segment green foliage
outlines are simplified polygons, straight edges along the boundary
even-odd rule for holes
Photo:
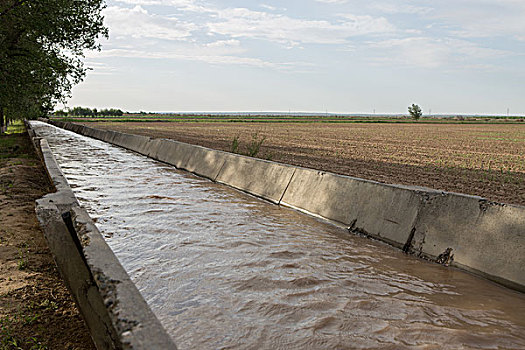
[[[52,114],[55,116],[64,117],[68,115],[68,112],[63,110],[57,110]]]
[[[253,133],[255,134],[252,134],[252,139],[248,147],[247,155],[251,157],[256,157],[258,154],[262,145],[266,138],[267,137],[259,137],[258,133]]]
[[[5,133],[8,134],[15,134],[24,133],[26,130],[23,121],[19,120],[11,122],[9,125],[8,125]]]
[[[72,87],[83,79],[87,70],[83,64],[84,50],[101,49],[97,39],[101,36],[107,36],[107,30],[104,26],[101,11],[105,6],[103,0],[36,0],[32,1],[12,0],[3,0],[0,4],[0,124],[2,127],[4,117],[9,120],[42,116],[52,109],[55,103],[63,100],[70,95]]]
[[[92,109],[84,107],[75,107],[68,111],[59,110],[53,113],[56,116],[71,116],[88,117],[103,116],[121,116],[125,113],[122,110],[113,108],[107,109],[103,109],[99,111],[96,108]]]
[[[0,319],[0,350],[28,349],[33,350],[42,350],[49,349],[35,336],[24,337],[18,333],[20,333],[17,329],[17,324],[30,325],[37,321],[41,315],[37,314],[23,314],[20,310],[14,315],[5,317]]]
[[[239,149],[239,144],[240,146],[239,139],[239,135],[235,135],[232,141],[232,143],[230,148],[230,152],[234,153],[238,153]]]
[[[18,268],[20,270],[24,270],[26,269],[28,264],[27,261],[24,256],[23,252],[24,251],[20,249],[19,251],[19,255]]]
[[[121,116],[125,113],[122,110],[113,108],[109,108],[111,109],[103,109],[98,112],[98,115],[101,116]]]
[[[422,117],[422,112],[421,107],[415,104],[413,104],[407,108],[410,115],[413,119],[417,121],[418,120]]]
[[[258,133],[252,134],[252,138],[251,142],[247,145],[247,150],[245,153],[241,153],[239,149],[240,147],[239,135],[234,136],[230,148],[231,153],[243,154],[252,157],[257,157],[260,151],[262,145],[266,139],[266,137],[259,137]],[[274,155],[270,155],[271,158]]]
[[[92,116],[96,115],[97,111],[96,110],[94,111],[89,108],[78,107],[74,107],[73,109],[69,111],[68,115],[77,116]]]

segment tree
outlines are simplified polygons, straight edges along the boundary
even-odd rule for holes
[[[96,41],[100,37],[107,37],[107,30],[104,26],[101,11],[105,6],[103,0],[3,0],[0,3],[0,128],[4,123],[4,119],[29,118],[47,114],[57,102],[62,101],[70,95],[72,87],[83,79],[87,70],[84,66],[82,60],[85,50],[100,50],[100,44]]]
[[[413,104],[407,108],[410,115],[413,119],[417,121],[418,120],[422,117],[422,112],[421,107],[415,104]]]
[[[66,111],[62,110],[58,110],[53,113],[56,116],[65,117],[69,114]]]
[[[83,117],[90,116],[96,116],[96,112],[95,112],[89,108],[81,107],[74,107],[74,108],[70,110],[68,114],[72,116],[79,116]]]
[[[65,115],[76,116],[84,117],[91,116],[121,116],[125,113],[122,110],[113,108],[107,109],[101,109],[99,112],[96,108],[92,109],[85,107],[74,107]],[[56,111],[54,115],[57,115]]]

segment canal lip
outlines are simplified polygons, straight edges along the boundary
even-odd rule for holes
[[[86,211],[80,206],[67,181],[59,167],[45,139],[38,137],[38,132],[26,121],[29,134],[37,152],[41,157],[50,180],[56,190],[36,201],[36,213],[59,271],[81,312],[97,349],[176,349],[174,342],[166,332],[110,248]]]
[[[42,119],[50,124],[113,144],[243,191],[277,204],[284,205],[347,227],[350,232],[361,234],[383,241],[418,257],[463,269],[513,289],[525,292],[525,207],[492,202],[480,197],[441,191],[421,187],[385,184],[373,181],[258,159],[165,139],[158,139],[97,129],[73,123]]]

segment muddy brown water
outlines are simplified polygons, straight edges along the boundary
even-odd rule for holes
[[[432,349],[436,348],[463,349],[525,348],[525,295],[453,268],[447,268],[411,257],[385,244],[363,237],[352,235],[340,228],[292,210],[280,207],[117,147],[42,123],[34,122],[47,139],[57,160],[80,202],[96,221],[98,227],[154,312],[180,349]]]

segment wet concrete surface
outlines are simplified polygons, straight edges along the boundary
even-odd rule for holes
[[[469,348],[482,349],[505,348],[525,348],[525,296],[464,272],[419,260],[379,242],[352,235],[342,229],[292,210],[280,207],[114,146],[47,125],[39,123],[59,164],[81,203],[95,220],[101,232],[163,325],[181,349],[256,349],[435,348]]]

